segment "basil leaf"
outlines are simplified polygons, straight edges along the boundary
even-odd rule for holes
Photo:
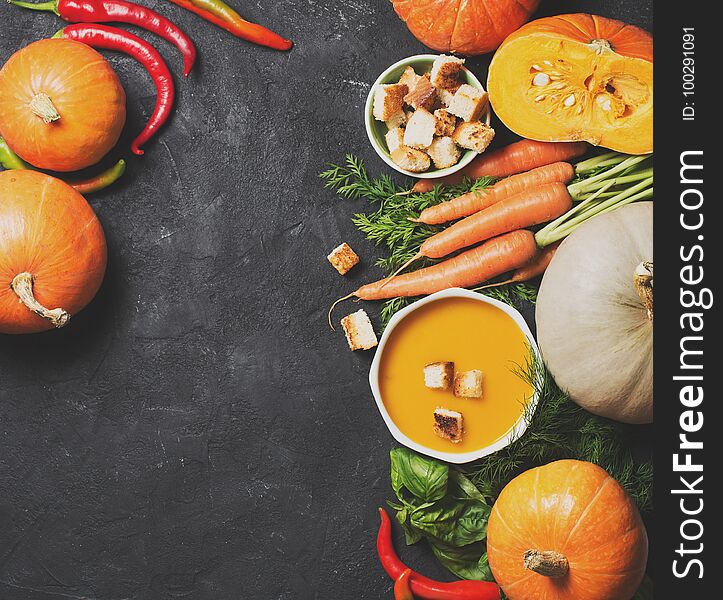
[[[449,472],[449,466],[421,456],[406,448],[397,448],[390,451],[392,479],[392,485],[399,499],[405,501],[403,489],[407,490],[415,498],[424,502],[433,502],[441,499],[446,495]]]
[[[413,527],[407,520],[409,509],[405,508],[397,512],[396,517],[401,526],[405,536],[406,545],[412,545],[418,542],[423,538],[422,533]]]
[[[448,493],[456,497],[464,498],[464,497],[478,500],[486,504],[486,499],[475,485],[462,473],[455,469],[451,469],[449,473],[449,481],[455,485],[453,486],[449,486]],[[458,497],[456,491],[460,493]]]
[[[447,545],[459,547],[484,540],[486,536],[487,525],[490,509],[485,503],[475,499],[460,500],[448,497],[425,509],[415,509],[410,516],[411,525],[422,532],[434,541],[438,541]]]
[[[492,574],[488,564],[485,543],[479,542],[459,548],[450,547],[442,544],[430,544],[435,555],[442,565],[446,568],[453,574],[463,579],[493,581]]]

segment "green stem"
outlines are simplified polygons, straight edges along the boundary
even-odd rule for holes
[[[52,0],[38,3],[32,2],[27,2],[19,0],[6,0],[11,4],[20,7],[32,10],[52,12],[59,16],[58,5],[57,0]]]
[[[584,199],[586,193],[598,190],[604,187],[607,189],[610,182],[615,186],[625,185],[643,180],[653,176],[653,168],[648,168],[638,171],[634,171],[632,174],[616,177],[609,182],[604,180],[598,181],[586,186],[585,192],[573,197],[575,199]]]
[[[627,155],[615,152],[609,152],[585,160],[577,163],[575,166],[575,170],[577,174],[582,174],[603,167],[617,164],[623,161],[627,156]]]
[[[587,179],[568,186],[569,191],[573,197],[577,197],[587,189],[590,185],[603,180],[609,180],[611,176],[621,174],[629,168],[634,166],[647,159],[647,156],[630,156],[615,166],[608,170],[602,172]]]
[[[10,148],[5,140],[0,136],[0,164],[5,170],[26,169],[32,169],[32,167],[21,158]]]

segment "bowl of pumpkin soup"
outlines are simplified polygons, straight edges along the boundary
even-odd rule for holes
[[[412,304],[395,314],[384,331],[370,370],[370,384],[378,408],[393,437],[401,444],[426,455],[452,463],[461,464],[484,457],[503,448],[522,435],[537,404],[537,397],[532,385],[519,376],[518,371],[528,361],[530,352],[538,354],[536,343],[524,319],[517,310],[499,301],[465,289],[453,288],[433,294]]]

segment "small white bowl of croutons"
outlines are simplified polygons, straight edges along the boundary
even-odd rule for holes
[[[419,178],[437,178],[449,175],[465,167],[479,154],[485,151],[493,139],[495,131],[490,127],[490,108],[487,94],[481,82],[464,65],[464,59],[446,55],[423,54],[405,58],[392,65],[382,73],[372,86],[365,106],[365,125],[370,142],[381,158],[390,166],[403,174]]]

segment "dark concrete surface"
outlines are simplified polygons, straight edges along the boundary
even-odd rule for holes
[[[348,352],[343,334],[330,332],[324,322],[329,301],[380,273],[371,265],[378,251],[351,226],[350,218],[365,203],[339,200],[316,177],[327,161],[341,161],[347,151],[363,156],[373,173],[383,168],[366,140],[361,112],[371,82],[391,62],[425,50],[407,31],[386,1],[261,0],[239,4],[248,18],[262,22],[296,40],[294,51],[282,54],[246,44],[168,2],[144,0],[181,24],[197,41],[201,61],[188,81],[179,77],[176,114],[143,158],[133,158],[122,184],[90,199],[106,230],[111,255],[106,279],[98,298],[64,330],[30,337],[0,337],[0,600],[86,599],[91,600],[389,598],[391,586],[375,557],[376,508],[389,498],[388,451],[395,445],[373,403],[366,381],[371,354]],[[55,32],[63,23],[50,14],[29,12],[0,4],[0,62],[24,45]],[[123,150],[153,109],[155,96],[149,77],[129,57],[107,53],[127,89],[129,116]],[[651,28],[651,0],[543,1],[542,13],[593,11]],[[345,240],[363,256],[363,264],[342,280],[324,259],[328,250]],[[446,576],[423,545],[401,551],[407,561],[433,576]],[[180,55],[164,42],[149,35],[177,74],[181,70]],[[475,72],[484,78],[487,58],[469,61]]]

